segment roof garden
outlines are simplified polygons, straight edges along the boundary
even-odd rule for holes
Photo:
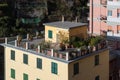
[[[1,45],[6,46],[18,49],[25,51],[28,51],[29,53],[36,54],[39,56],[42,56],[47,57],[53,59],[59,60],[65,62],[69,62],[89,56],[93,54],[100,53],[100,51],[106,50],[107,48],[107,43],[104,37],[96,36],[91,36],[87,39],[84,40],[77,37],[73,37],[69,40],[71,41],[65,41],[62,43],[53,43],[48,41],[47,43],[44,39],[44,38],[38,35],[34,36],[32,36],[29,34],[27,34],[27,38],[25,39],[21,38],[23,37],[19,35],[20,36],[9,38],[5,38],[5,43]]]

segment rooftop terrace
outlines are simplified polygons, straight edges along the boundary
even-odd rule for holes
[[[64,50],[60,48],[62,47],[59,47],[62,45],[57,43],[46,42],[45,43],[44,38],[32,37],[32,39],[29,38],[29,36],[28,34],[26,39],[22,39],[20,36],[9,38],[5,38],[5,43],[1,45],[17,49],[28,52],[31,54],[35,54],[36,55],[45,57],[57,60],[68,63],[73,61],[81,59],[94,54],[97,54],[107,49],[107,44],[105,40],[101,40],[98,44],[95,45],[97,46],[84,46],[77,48],[79,47],[74,47],[73,45],[66,47],[64,44]]]

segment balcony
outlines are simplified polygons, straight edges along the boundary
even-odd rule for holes
[[[107,4],[107,8],[110,9],[115,9],[120,8],[120,1],[108,1]]]
[[[119,37],[120,37],[120,33],[116,33],[116,34],[111,31],[108,31],[107,34],[107,36]]]
[[[118,25],[120,25],[120,18],[116,18],[110,17],[108,15],[107,20],[107,24],[115,26]]]
[[[102,0],[100,4],[105,7],[107,6],[107,0],[105,1]]]
[[[100,18],[101,21],[105,21],[106,23],[107,17],[108,16],[101,15]]]

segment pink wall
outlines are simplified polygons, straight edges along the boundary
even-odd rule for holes
[[[117,33],[117,30],[120,29],[120,28],[116,26],[112,26],[111,28],[109,26],[106,22],[98,20],[102,14],[102,16],[107,16],[107,10],[108,12],[107,7],[103,6],[100,6],[100,0],[93,0],[93,6],[94,4],[93,9],[93,13],[92,12],[92,5],[91,7],[92,0],[90,0],[90,19],[89,24],[90,32],[92,32],[92,19],[91,14],[93,14],[93,28],[93,33],[100,34],[102,29],[102,31],[106,31],[110,28],[111,29],[115,32],[113,33]],[[112,12],[113,12],[112,15],[113,18],[117,18],[117,13],[120,12],[120,8],[119,10],[117,9],[113,9]],[[105,1],[107,0],[102,0],[102,3]],[[113,0],[116,1],[118,0]]]

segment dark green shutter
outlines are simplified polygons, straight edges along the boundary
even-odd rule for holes
[[[74,76],[75,75],[79,73],[79,63],[75,63],[73,68],[74,72]]]
[[[28,64],[28,55],[27,54],[23,54],[23,63]]]
[[[11,50],[11,60],[15,60],[15,51]]]
[[[43,69],[42,68],[42,59],[38,58],[37,59],[37,68]]]
[[[99,65],[99,55],[96,55],[95,58],[95,65]]]
[[[53,35],[51,30],[48,30],[48,38],[52,38]]]
[[[28,80],[28,75],[24,73],[23,76],[23,80]]]
[[[15,79],[15,70],[13,69],[11,69],[11,78]]]
[[[58,67],[57,63],[52,62],[51,65],[51,71],[52,73],[57,74],[58,72]]]
[[[95,80],[100,80],[98,75],[97,77],[96,75]]]
[[[36,80],[41,80],[37,78]]]

